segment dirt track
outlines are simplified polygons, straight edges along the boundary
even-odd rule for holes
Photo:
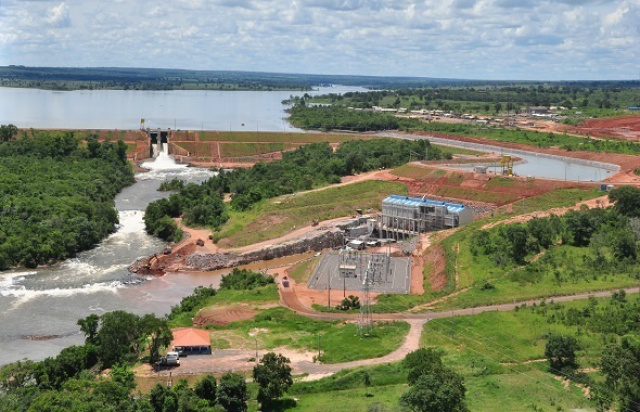
[[[512,311],[517,306],[524,304],[528,306],[541,303],[542,299],[535,299],[520,302],[455,310],[444,312],[433,312],[421,314],[397,314],[377,315],[375,319],[406,321],[411,325],[410,330],[401,346],[389,354],[379,358],[370,359],[334,364],[323,364],[313,363],[312,358],[315,353],[309,352],[294,351],[286,348],[277,348],[273,350],[290,358],[293,374],[309,374],[306,380],[313,380],[328,376],[341,370],[358,367],[398,361],[402,359],[409,353],[419,348],[420,339],[424,324],[433,319],[442,319],[458,316],[468,316],[493,311]],[[244,349],[229,349],[227,350],[215,350],[211,356],[192,356],[181,359],[181,366],[170,371],[177,376],[184,374],[220,373],[230,371],[250,371],[255,365],[255,361],[249,360],[266,354],[266,350]],[[292,291],[285,291],[281,289],[283,303],[299,314],[316,319],[352,319],[358,315],[326,314],[316,312],[300,304]],[[566,296],[548,297],[545,301],[564,302],[588,299],[592,297],[608,297],[615,291],[601,291]],[[153,372],[147,364],[137,370],[137,374],[149,376],[167,376],[169,371]],[[640,293],[639,287],[625,289],[626,293]]]

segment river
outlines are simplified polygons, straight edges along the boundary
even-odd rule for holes
[[[156,190],[161,182],[168,178],[176,177],[191,182],[200,182],[213,175],[211,171],[178,165],[163,152],[155,161],[142,165],[151,171],[135,175],[138,181],[118,194],[116,202],[120,223],[116,231],[95,248],[81,253],[76,257],[51,267],[34,270],[18,270],[0,273],[0,344],[4,350],[0,352],[0,365],[24,358],[36,360],[57,354],[62,348],[83,342],[84,337],[78,333],[77,319],[93,313],[100,315],[111,310],[122,309],[138,314],[151,313],[163,315],[184,296],[189,294],[198,285],[217,284],[219,276],[171,274],[158,278],[144,278],[128,273],[127,266],[138,258],[151,255],[162,250],[165,244],[157,238],[147,235],[144,230],[143,211],[148,203],[169,194]]]

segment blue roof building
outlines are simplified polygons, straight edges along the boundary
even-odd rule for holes
[[[381,233],[382,237],[395,238],[406,238],[420,233],[451,228],[470,223],[473,219],[473,214],[471,209],[462,204],[422,198],[397,195],[391,195],[382,201],[382,210]]]

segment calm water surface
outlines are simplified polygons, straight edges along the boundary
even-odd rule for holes
[[[286,107],[280,103],[292,95],[301,95],[301,92],[281,91],[206,91],[202,90],[186,91],[83,90],[62,92],[45,90],[12,88],[0,88],[0,124],[11,123],[22,128],[68,128],[135,129],[139,127],[141,118],[145,118],[147,127],[198,130],[297,131],[284,120]],[[355,87],[333,86],[307,92],[311,95],[352,91],[364,91],[365,89]]]

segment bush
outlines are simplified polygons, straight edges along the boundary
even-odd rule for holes
[[[220,289],[237,290],[248,290],[274,283],[274,279],[273,276],[263,276],[262,274],[242,269],[234,268],[230,274],[226,276],[222,276],[220,284]]]

